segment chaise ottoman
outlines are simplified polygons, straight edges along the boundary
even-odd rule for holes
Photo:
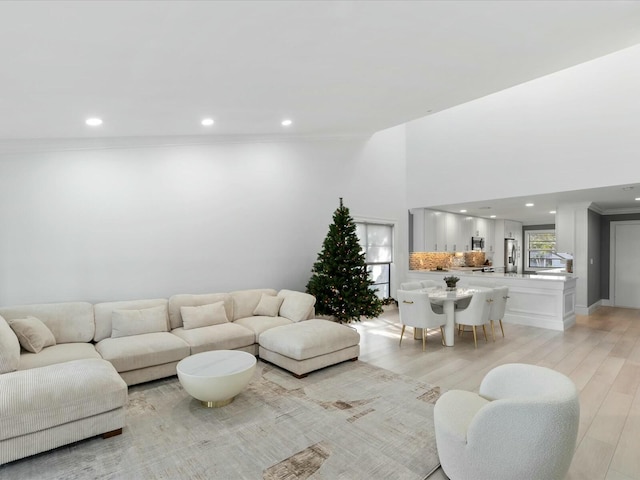
[[[108,361],[95,358],[89,358],[7,373],[0,375],[0,417],[2,424],[0,431],[0,465],[6,463],[101,434],[105,438],[121,433],[125,422],[125,408],[128,396],[127,385]]]
[[[262,333],[259,338],[259,358],[292,372],[298,378],[306,376],[309,372],[348,360],[357,360],[360,351],[359,344],[360,336],[356,329],[330,321],[318,319],[313,319],[272,328]]]

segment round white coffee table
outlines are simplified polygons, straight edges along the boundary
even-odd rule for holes
[[[184,389],[192,396],[200,401],[206,407],[219,407],[229,404],[248,384],[256,368],[256,359],[254,355],[243,351],[227,350],[216,350],[195,354],[180,361],[176,367],[179,380]]]

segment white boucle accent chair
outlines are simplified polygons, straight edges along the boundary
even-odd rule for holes
[[[575,449],[578,430],[580,409],[577,389],[571,380],[563,374],[544,367],[522,364],[505,364],[490,371],[483,379],[478,393],[456,390],[446,392],[437,401],[434,410],[434,421],[437,447],[442,469],[451,480],[548,480],[563,479],[568,472]]]

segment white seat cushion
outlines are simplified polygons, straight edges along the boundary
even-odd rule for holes
[[[312,319],[306,321],[272,328],[262,333],[259,340],[261,347],[296,360],[302,360],[334,352],[359,344],[360,334],[354,329],[331,321],[318,319]]]
[[[254,332],[256,341],[259,343],[260,335],[264,332],[275,327],[292,324],[292,321],[286,318],[278,316],[252,316],[236,320],[234,323],[249,329]]]
[[[228,323],[186,330],[183,328],[179,328],[172,330],[172,334],[183,340],[190,348],[190,353],[193,354],[211,350],[219,350],[223,349],[232,350],[249,346],[255,344],[255,333],[251,330],[239,324],[227,322]]]
[[[45,348],[37,354],[28,352],[21,352],[18,370],[24,370],[77,360],[96,358],[102,358],[92,343],[66,343],[64,344],[59,344]]]
[[[180,338],[168,332],[151,333],[115,338],[107,338],[97,343],[96,348],[103,358],[111,362],[118,372],[124,372],[164,364],[181,360],[190,354],[189,345]]]
[[[0,410],[2,414],[2,427],[0,431],[0,441],[42,430],[123,407],[127,401],[127,386],[109,363],[101,359],[85,359],[39,368],[8,373],[0,376]]]

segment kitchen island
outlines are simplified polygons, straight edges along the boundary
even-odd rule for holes
[[[409,270],[406,281],[433,280],[445,287],[443,277],[452,275],[460,278],[459,286],[465,287],[474,285],[494,287],[503,285],[509,287],[509,297],[503,322],[532,326],[563,331],[574,325],[576,320],[575,308],[576,294],[576,277],[567,275],[547,275],[479,272],[455,270],[442,271],[420,270]]]

